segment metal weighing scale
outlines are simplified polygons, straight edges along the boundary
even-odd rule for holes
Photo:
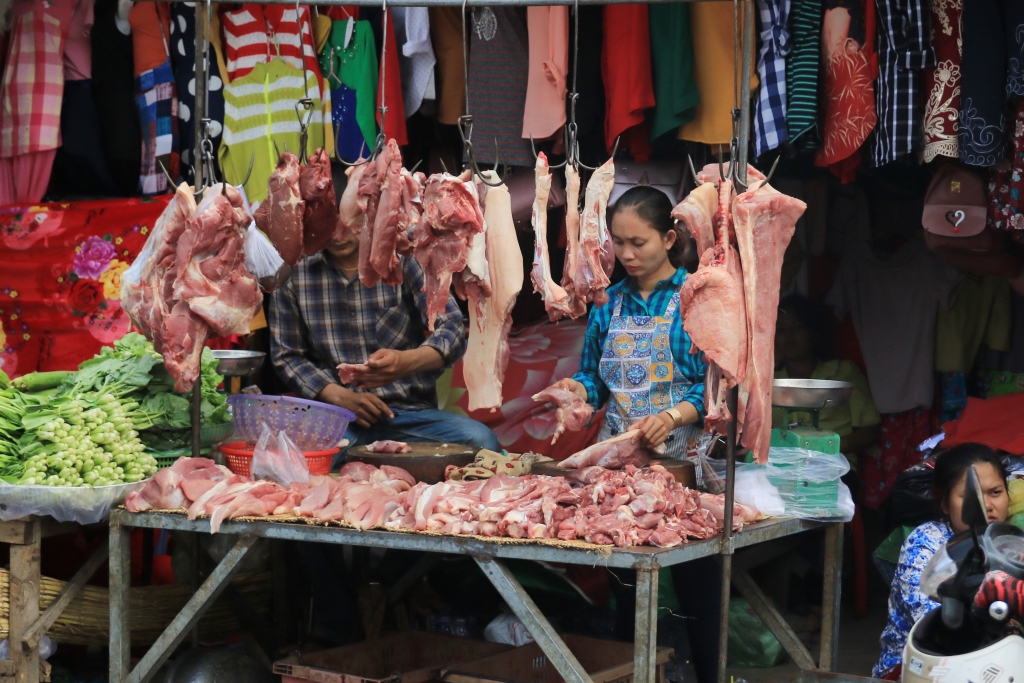
[[[802,379],[780,379],[773,382],[772,405],[784,410],[783,427],[773,429],[770,443],[771,447],[797,448],[805,449],[804,457],[799,456],[785,464],[775,463],[777,467],[788,471],[785,476],[779,477],[769,475],[769,479],[778,489],[784,500],[799,500],[802,506],[819,509],[824,516],[830,515],[838,502],[838,480],[821,476],[821,468],[816,466],[815,452],[830,455],[840,454],[840,434],[819,428],[819,410],[827,408],[840,407],[848,403],[855,387],[852,383],[830,380]],[[810,414],[813,426],[790,426],[790,412],[804,412]]]
[[[846,405],[852,395],[854,387],[852,383],[830,380],[806,379],[777,379],[773,382],[772,405],[783,409],[783,427],[773,429],[770,443],[771,447],[789,447],[802,448],[829,454],[838,454],[840,450],[840,436],[834,432],[819,429],[819,410],[827,408],[834,408]],[[790,412],[801,412],[810,414],[812,421],[812,427],[800,426],[790,427]]]

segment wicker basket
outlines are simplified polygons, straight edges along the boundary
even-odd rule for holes
[[[86,645],[106,645],[109,640],[109,589],[86,585],[46,634],[59,643]],[[130,588],[130,613],[132,644],[139,646],[151,645],[192,596],[190,586],[185,584]],[[270,616],[271,576],[269,572],[238,574],[231,583],[257,616]],[[222,595],[199,622],[202,637],[216,637],[244,630]],[[9,587],[9,572],[0,568],[0,639],[8,637],[10,608]],[[40,588],[40,611],[44,610],[56,599],[66,582],[43,576]]]

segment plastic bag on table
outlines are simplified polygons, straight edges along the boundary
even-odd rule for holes
[[[144,486],[150,479],[138,482],[96,487],[60,487],[36,485],[15,485],[0,481],[0,521],[12,521],[31,516],[48,516],[59,522],[75,522],[81,524],[95,524],[107,518],[111,508],[123,502],[129,493]]]
[[[737,465],[736,471],[735,498],[738,503],[754,508],[767,516],[779,517],[784,515],[786,511],[785,504],[778,490],[768,479],[766,471],[762,467],[743,465]]]
[[[836,480],[850,472],[850,463],[843,454],[831,454],[800,448],[771,447],[769,451],[769,465],[778,468],[786,469],[799,474],[800,478],[818,483]]]
[[[268,480],[286,486],[294,482],[308,485],[309,481],[308,464],[304,455],[282,429],[275,437],[267,425],[263,425],[263,429],[254,450],[251,468],[252,479]]]
[[[728,666],[738,668],[771,668],[781,663],[786,656],[782,646],[753,610],[748,601],[740,597],[734,597],[730,599],[728,622]]]
[[[701,453],[698,457],[697,468],[697,473],[698,485],[702,485],[710,492],[717,495],[724,492],[726,487],[726,479],[727,462],[723,460],[717,460]]]

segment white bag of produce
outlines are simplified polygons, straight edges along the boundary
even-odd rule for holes
[[[264,424],[262,432],[255,448],[251,468],[252,479],[268,480],[286,486],[294,482],[309,484],[309,473],[307,461],[301,450],[295,445],[282,429],[275,437],[268,426]]]
[[[485,628],[484,637],[486,641],[519,647],[534,642],[534,639],[520,619],[513,614],[503,613],[490,622]]]
[[[81,524],[94,524],[106,519],[112,506],[121,503],[130,492],[145,485],[149,479],[138,482],[95,487],[79,487],[24,485],[14,485],[0,482],[0,521],[12,521],[32,515],[39,516],[49,516],[60,522],[75,522]]]

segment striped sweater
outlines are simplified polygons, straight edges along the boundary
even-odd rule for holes
[[[307,96],[315,103],[308,131],[307,152],[310,156],[319,147],[325,146],[324,125],[317,74],[307,71],[304,84],[303,72],[279,59],[275,59],[267,64],[257,63],[247,75],[236,79],[224,87],[225,112],[223,136],[219,156],[222,172],[229,178],[244,178],[251,157],[254,168],[245,188],[249,201],[263,201],[267,195],[267,181],[276,164],[277,158],[275,144],[280,152],[287,150],[297,153],[300,148],[300,127],[295,107],[298,100]]]

